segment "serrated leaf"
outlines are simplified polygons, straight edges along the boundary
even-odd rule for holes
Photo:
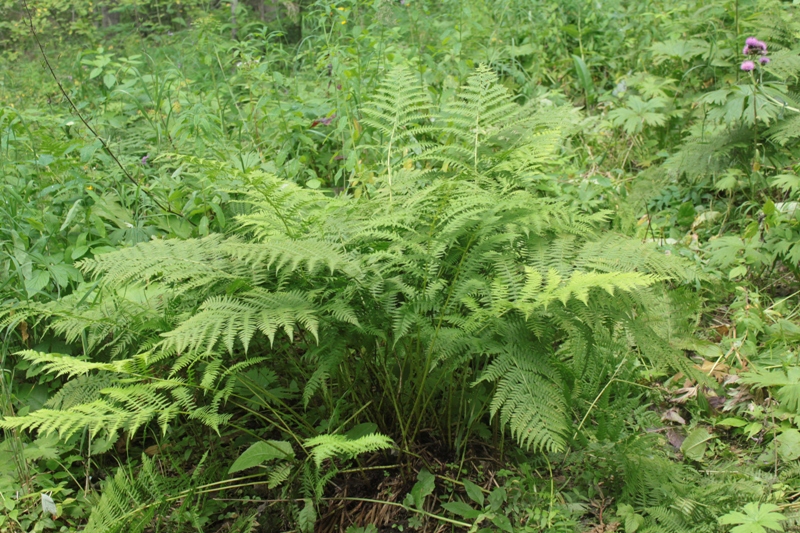
[[[298,527],[302,533],[313,533],[317,515],[312,499],[308,499],[304,499],[304,506],[298,514]]]

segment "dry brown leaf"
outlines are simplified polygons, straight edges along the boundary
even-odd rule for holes
[[[669,421],[678,423],[685,426],[686,422],[685,419],[679,414],[677,408],[673,407],[668,410],[662,414],[661,419],[663,421]]]

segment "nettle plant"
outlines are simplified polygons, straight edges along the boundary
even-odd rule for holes
[[[394,69],[363,111],[369,131],[363,149],[375,153],[372,184],[358,196],[331,197],[260,172],[248,173],[250,208],[230,233],[194,239],[154,240],[78,263],[90,283],[56,302],[7,311],[4,325],[46,319],[52,332],[84,348],[82,357],[26,351],[19,356],[68,380],[50,407],[0,421],[0,426],[69,436],[88,427],[93,436],[110,441],[120,432],[132,435],[148,424],[158,424],[164,431],[178,420],[192,419],[216,430],[235,429],[260,439],[285,439],[286,453],[311,455],[322,446],[351,455],[387,444],[376,433],[369,449],[346,444],[345,429],[361,422],[392,438],[403,454],[434,438],[457,452],[471,439],[507,429],[519,445],[536,450],[565,450],[591,418],[587,390],[602,396],[606,379],[627,360],[640,356],[656,367],[672,366],[694,372],[669,342],[669,302],[662,282],[688,280],[692,274],[677,257],[604,229],[604,213],[585,215],[565,203],[541,197],[535,186],[559,149],[560,128],[572,118],[571,110],[519,106],[488,68],[479,68],[455,97],[436,111],[414,73]]]

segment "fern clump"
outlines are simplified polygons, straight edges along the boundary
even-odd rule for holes
[[[348,454],[353,442],[324,436],[301,416],[303,409],[357,405],[359,416],[396,440],[402,450],[411,450],[423,430],[435,429],[452,447],[470,438],[482,413],[498,417],[522,447],[540,450],[563,451],[573,439],[572,421],[581,417],[587,407],[573,402],[570,390],[590,379],[591,361],[607,361],[633,353],[658,366],[686,367],[680,354],[659,333],[647,313],[649,302],[662,301],[660,282],[686,280],[692,274],[679,259],[661,254],[651,245],[606,232],[604,212],[588,216],[562,202],[540,196],[529,178],[547,167],[558,150],[561,131],[574,113],[561,109],[537,109],[518,105],[487,67],[472,75],[462,92],[436,112],[410,73],[394,70],[363,113],[372,131],[380,178],[364,196],[331,198],[260,173],[249,180],[249,209],[232,233],[185,240],[155,240],[81,262],[80,268],[97,283],[57,303],[28,310],[28,315],[50,316],[50,327],[72,341],[86,336],[89,358],[80,359],[28,352],[23,355],[48,370],[92,385],[81,402],[73,399],[71,383],[50,408],[0,422],[3,427],[56,431],[68,436],[84,426],[95,433],[133,432],[153,420],[165,427],[185,416],[217,429],[235,417],[249,417],[312,447],[317,464],[333,454]],[[390,441],[372,437],[358,449],[384,449]],[[295,395],[289,383],[305,385]]]

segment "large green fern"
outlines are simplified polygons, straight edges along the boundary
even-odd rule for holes
[[[87,350],[81,358],[26,352],[23,357],[71,380],[49,408],[2,420],[0,426],[71,435],[87,426],[93,433],[133,432],[153,421],[164,429],[177,420],[195,420],[216,430],[232,422],[239,428],[264,428],[290,436],[321,464],[325,458],[385,448],[389,441],[384,436],[353,442],[323,428],[334,429],[353,418],[372,423],[410,453],[428,429],[464,446],[482,412],[500,419],[520,445],[538,450],[564,450],[573,440],[572,420],[590,417],[591,407],[578,401],[621,361],[642,357],[654,364],[691,370],[647,312],[661,298],[660,281],[682,282],[693,275],[684,263],[645,244],[606,231],[604,213],[585,215],[563,203],[540,196],[527,178],[550,164],[558,150],[561,128],[573,112],[556,109],[538,111],[517,105],[488,68],[481,67],[454,100],[435,113],[415,75],[394,70],[364,113],[379,155],[379,173],[385,177],[361,197],[329,197],[259,173],[249,177],[249,208],[229,235],[186,240],[156,240],[81,262],[80,267],[94,282],[61,301],[5,314],[6,325],[25,317],[48,319],[51,329]],[[125,497],[109,495],[114,507],[124,507]],[[480,389],[488,392],[469,401],[463,398]],[[79,384],[91,385],[82,396],[74,393]],[[309,422],[303,410],[315,413]]]

